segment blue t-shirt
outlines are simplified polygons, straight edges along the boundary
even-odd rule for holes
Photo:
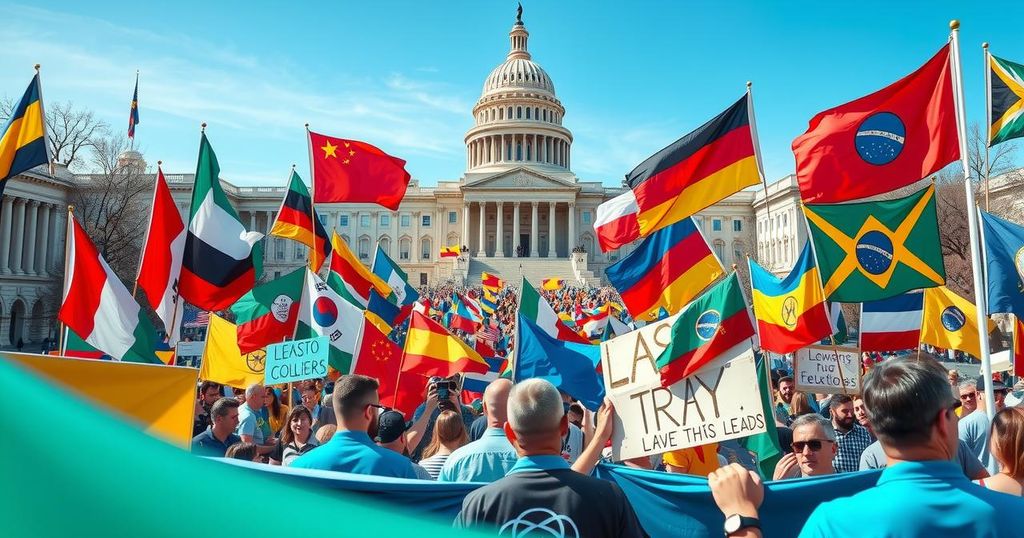
[[[958,438],[967,444],[972,452],[986,468],[991,476],[998,472],[998,463],[995,458],[991,458],[988,444],[990,425],[986,412],[982,410],[976,410],[965,417],[961,418],[958,425]]]
[[[234,433],[230,433],[223,443],[212,433],[212,425],[205,430],[192,439],[191,445],[192,453],[198,456],[219,457],[224,457],[227,450],[230,446],[241,441],[240,437]]]
[[[339,431],[326,443],[306,453],[293,461],[291,466],[297,468],[316,469],[369,475],[416,479],[417,475],[410,460],[397,452],[377,446],[364,431]]]
[[[1020,536],[1020,528],[1011,514],[1019,514],[1024,507],[1024,499],[989,490],[968,480],[958,464],[950,461],[901,462],[884,470],[875,486],[857,494],[820,504],[809,517],[799,537],[859,538],[872,537],[954,537],[958,538]],[[868,509],[869,519],[851,517]]]
[[[495,427],[486,429],[479,440],[470,443],[452,452],[444,464],[438,477],[438,481],[453,482],[492,482],[504,477],[511,468],[516,464],[518,457],[515,449],[507,438],[502,428]]]

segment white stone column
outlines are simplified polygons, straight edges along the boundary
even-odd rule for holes
[[[556,202],[549,202],[549,245],[547,255],[548,258],[557,258],[557,231],[555,219],[556,219]]]
[[[538,208],[539,202],[530,202],[531,208],[531,234],[530,257],[536,258],[539,257],[538,240],[538,229],[539,225]]]
[[[36,267],[35,260],[38,225],[38,209],[41,203],[35,200],[31,200],[28,204],[28,210],[26,220],[27,227],[26,232],[26,251],[24,257],[24,265],[26,274],[36,275]]]
[[[14,198],[10,196],[2,197],[2,207],[0,207],[0,274],[10,274],[11,270],[9,264],[10,260],[12,215]]]
[[[576,234],[576,225],[575,202],[570,201],[568,205],[567,213],[568,217],[568,236],[567,249],[569,257],[571,257],[572,250],[578,245],[578,240]]]
[[[495,256],[500,258],[505,256],[504,252],[503,231],[503,202],[501,201],[496,202],[497,209],[496,222],[496,245]]]
[[[486,221],[485,215],[486,215],[486,202],[479,202],[479,222],[478,239],[479,243],[477,257],[486,257],[485,229]]]
[[[497,162],[501,163],[505,161],[505,135],[498,135],[499,141],[498,147],[499,151],[499,155],[497,161]]]
[[[265,211],[265,216],[266,220],[264,229],[264,233],[266,238],[264,241],[264,260],[266,261],[276,260],[276,248],[275,241],[279,241],[281,239],[274,239],[269,236],[269,232],[272,226],[273,220],[273,211]],[[188,225],[186,222],[186,228]]]
[[[43,203],[41,207],[41,211],[39,217],[39,231],[38,235],[40,244],[36,252],[35,269],[37,273],[43,276],[47,276],[47,255],[49,248],[49,232],[50,216],[52,205]]]
[[[14,274],[24,274],[24,270],[22,265],[23,259],[23,255],[26,209],[26,200],[19,198],[15,200],[14,213],[12,218],[13,226],[11,246],[12,246],[11,259],[11,268]]]
[[[513,256],[517,256],[516,252],[516,248],[521,245],[520,240],[520,202],[513,202],[513,227],[512,250]]]
[[[255,211],[249,211],[250,218],[250,222],[249,231],[255,231],[256,227],[256,215]]]
[[[55,205],[50,213],[50,238],[48,242],[48,255],[47,267],[51,269],[63,262],[63,246],[60,240],[63,230],[59,228],[60,214],[64,209],[64,206]],[[57,256],[61,256],[59,262]]]
[[[463,202],[462,223],[462,233],[460,237],[460,246],[465,245],[468,251],[469,241],[469,232],[470,210],[470,202]],[[470,255],[470,252],[465,252],[466,256]]]

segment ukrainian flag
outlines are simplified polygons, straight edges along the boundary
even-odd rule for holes
[[[749,261],[754,312],[756,317],[761,349],[781,354],[789,353],[829,337],[832,333],[819,274],[808,241],[805,245],[793,270],[783,279],[778,278],[753,261]]]
[[[0,195],[6,184],[6,180],[29,169],[49,162],[48,150],[46,145],[44,111],[41,96],[40,80],[38,72],[33,78],[23,97],[13,111],[0,139]]]

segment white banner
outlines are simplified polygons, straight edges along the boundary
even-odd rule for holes
[[[834,394],[840,393],[849,394],[859,394],[861,390],[860,352],[858,348],[823,346],[809,346],[795,352],[794,369],[794,378],[797,391]]]
[[[602,343],[602,367],[607,393],[615,405],[615,423],[612,441],[612,458],[616,461],[661,453],[766,432],[766,424],[759,395],[753,351],[746,342],[727,351],[692,376],[682,379],[668,388],[662,388],[656,361],[669,342],[670,329],[677,316],[673,316]]]

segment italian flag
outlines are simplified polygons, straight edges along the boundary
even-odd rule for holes
[[[561,320],[548,303],[527,280],[523,278],[519,308],[520,313],[543,330],[548,335],[563,341],[590,344],[590,341],[571,329]]]
[[[162,364],[155,354],[156,335],[152,325],[137,302],[102,257],[73,215],[69,215],[68,230],[69,249],[62,304],[57,318],[92,346],[118,360],[133,362]]]

